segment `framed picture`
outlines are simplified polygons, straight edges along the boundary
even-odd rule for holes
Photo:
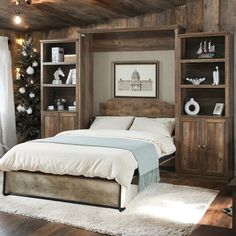
[[[114,97],[133,97],[154,98],[158,98],[158,85],[159,77],[158,79],[159,69],[159,61],[130,61],[128,62],[113,62],[114,82]]]
[[[224,108],[224,103],[216,103],[214,108],[213,115],[222,115]]]

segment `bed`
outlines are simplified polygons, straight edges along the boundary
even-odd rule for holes
[[[132,174],[132,177],[127,171],[127,175],[130,179],[130,183],[128,184],[111,175],[107,179],[103,176],[88,176],[87,174],[78,176],[74,173],[64,171],[64,165],[61,169],[61,172],[54,174],[52,170],[46,171],[33,171],[30,169],[25,169],[18,166],[14,169],[8,168],[0,161],[0,167],[4,172],[3,194],[6,196],[10,194],[15,195],[48,199],[55,200],[113,208],[118,209],[122,211],[130,200],[138,193],[138,188],[139,176],[134,161],[132,164],[132,159],[127,159],[123,158],[125,165],[132,165],[132,169],[136,169]],[[131,116],[136,117],[163,118],[174,117],[174,105],[169,104],[155,99],[112,99],[107,102],[100,104],[100,115],[105,116]],[[171,152],[166,155],[162,155],[159,159],[160,163],[170,157],[175,150],[173,147]],[[111,131],[98,131],[94,130],[93,133],[109,137]],[[83,131],[72,131],[64,132],[63,137],[72,133],[74,135],[75,132],[84,133],[85,136],[87,132],[86,130]],[[131,136],[127,131],[116,131],[117,138],[122,132],[122,135]],[[37,145],[48,145],[50,144],[38,143],[31,143],[32,146]],[[60,151],[58,145],[58,157],[63,151]],[[72,147],[64,146],[64,150],[67,148],[72,150]],[[38,153],[38,156],[43,155],[43,151]],[[27,160],[27,151],[24,157]],[[9,164],[13,162],[13,160],[9,160]],[[77,148],[74,145],[73,150]],[[96,165],[94,169],[98,168]]]

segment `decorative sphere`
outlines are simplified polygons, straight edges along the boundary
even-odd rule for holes
[[[33,67],[37,67],[38,66],[38,62],[36,61],[35,60],[32,64]]]
[[[16,109],[17,109],[18,112],[25,112],[25,107],[21,106],[23,105],[18,105]]]
[[[19,90],[20,93],[23,94],[27,91],[26,90],[25,87],[21,87]]]
[[[30,66],[29,66],[26,71],[27,73],[27,74],[31,75],[34,74],[34,69]]]
[[[26,51],[22,51],[22,55],[26,57],[27,55]]]
[[[31,107],[30,107],[26,110],[27,114],[30,114],[28,115],[32,114],[33,111]]]
[[[29,95],[30,98],[34,98],[35,96],[35,95],[32,91]]]
[[[34,84],[34,81],[32,80],[29,81],[31,82],[29,83]]]

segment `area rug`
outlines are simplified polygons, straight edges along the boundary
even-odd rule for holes
[[[135,197],[128,206],[126,210],[122,212],[112,209],[96,207],[67,203],[38,199],[14,196],[4,196],[0,193],[0,211],[32,217],[77,227],[92,231],[113,235],[140,236],[178,236],[189,235],[194,225],[198,223],[208,207],[217,195],[217,191],[208,189],[159,183],[151,186]],[[0,172],[0,189],[2,189],[2,175]]]

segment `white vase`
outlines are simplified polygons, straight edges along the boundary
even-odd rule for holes
[[[64,110],[64,105],[59,105],[58,104],[57,109],[60,111]]]
[[[198,103],[192,98],[190,98],[190,100],[186,103],[184,109],[185,107],[185,112],[189,115],[197,115],[199,113],[200,109],[200,107]],[[194,107],[193,108],[193,109],[190,108]]]

